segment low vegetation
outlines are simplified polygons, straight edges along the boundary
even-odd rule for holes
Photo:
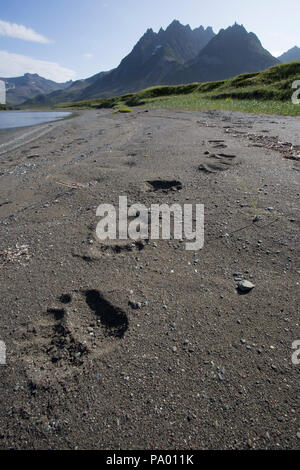
[[[0,104],[0,111],[11,110],[13,109],[11,106]]]
[[[128,113],[132,112],[132,109],[125,107],[127,108],[120,108],[115,110],[114,113]]]
[[[120,112],[128,112],[128,106],[140,106],[183,109],[187,110],[220,109],[253,113],[259,113],[289,115],[300,115],[300,105],[293,104],[291,98],[294,91],[292,87],[293,82],[300,79],[300,61],[272,67],[262,72],[241,75],[232,79],[214,82],[194,83],[185,85],[165,86],[152,87],[133,94],[128,94],[123,96],[71,103],[63,103],[55,107],[82,108],[112,108]]]

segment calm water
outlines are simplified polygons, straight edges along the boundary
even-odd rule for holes
[[[62,119],[71,114],[72,113],[66,112],[46,112],[24,111],[0,111],[0,129],[9,129],[21,127],[26,127],[58,120]]]

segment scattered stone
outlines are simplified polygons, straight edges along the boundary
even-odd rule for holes
[[[245,293],[249,292],[255,288],[255,287],[256,286],[249,281],[245,280],[238,282],[238,290]]]
[[[137,310],[142,308],[142,304],[139,302],[134,302],[130,301],[129,304],[132,309]]]

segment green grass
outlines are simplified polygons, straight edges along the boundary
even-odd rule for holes
[[[0,111],[11,110],[13,109],[11,106],[5,105],[0,104]]]
[[[294,105],[291,100],[293,92],[292,83],[300,78],[300,61],[274,66],[262,72],[241,75],[232,79],[213,82],[195,83],[184,85],[150,87],[139,92],[111,98],[105,98],[74,103],[65,103],[55,106],[60,108],[64,107],[81,109],[88,108],[112,108],[127,109],[127,106],[141,106],[191,110],[216,109],[221,110],[240,111],[248,113],[256,113],[300,116],[300,105]]]
[[[187,110],[224,110],[248,113],[261,114],[272,114],[296,116],[300,115],[300,105],[294,105],[290,102],[283,102],[272,100],[265,101],[251,100],[223,99],[214,100],[209,98],[203,98],[200,96],[194,96],[190,95],[184,96],[180,95],[176,95],[169,98],[160,98],[151,100],[147,103],[147,107],[155,108],[163,108]]]
[[[126,108],[124,107],[122,108],[116,109],[114,112],[114,114],[121,113],[131,113],[132,111],[133,110],[127,107]]]

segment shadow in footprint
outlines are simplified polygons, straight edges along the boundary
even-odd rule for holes
[[[131,168],[135,167],[137,166],[136,162],[130,161],[128,162],[127,163],[126,161],[125,166],[127,166]]]
[[[86,302],[89,307],[99,318],[103,326],[109,331],[109,335],[118,338],[123,338],[124,335],[128,328],[128,320],[127,316],[124,311],[114,306],[104,298],[100,292],[96,290],[90,290],[85,292]]]
[[[61,299],[59,299],[61,303],[66,304],[67,304],[71,303],[72,299],[72,296],[69,294],[64,294],[59,298]]]
[[[150,181],[147,181],[148,185],[152,188],[153,191],[166,190],[170,190],[174,189],[181,190],[182,188],[183,187],[181,182],[180,181],[172,180],[171,181],[165,180],[154,180]]]
[[[64,309],[48,309],[47,312],[48,314],[53,315],[56,321],[59,321],[63,319],[66,313]]]

